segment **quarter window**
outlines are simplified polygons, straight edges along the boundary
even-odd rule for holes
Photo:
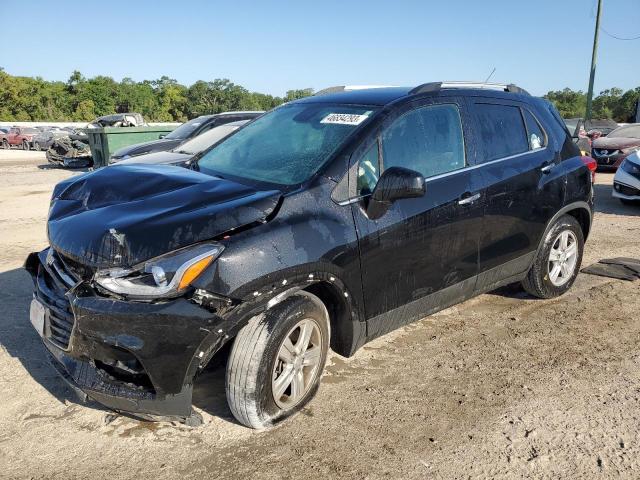
[[[465,167],[465,149],[460,115],[456,105],[436,105],[419,108],[401,116],[382,135],[383,151],[383,162],[384,168],[399,166],[419,172],[426,178],[459,169]]]
[[[520,108],[513,106],[490,104],[477,104],[476,109],[480,135],[486,154],[484,161],[490,161],[522,153],[530,149]]]
[[[525,121],[529,146],[529,149],[532,150],[546,146],[546,138],[545,134],[540,125],[531,112],[523,108],[523,114]]]
[[[380,172],[379,159],[379,151],[378,142],[376,141],[369,149],[360,160],[358,165],[357,182],[357,190],[359,195],[367,195],[371,193],[378,181]]]

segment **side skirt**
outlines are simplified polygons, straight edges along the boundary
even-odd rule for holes
[[[524,279],[535,257],[535,251],[524,255],[492,269],[434,293],[420,298],[400,307],[367,320],[367,342],[401,327],[419,320],[427,316],[467,300],[478,295]]]

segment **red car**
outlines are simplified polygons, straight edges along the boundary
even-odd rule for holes
[[[599,168],[617,169],[625,158],[629,155],[640,149],[640,124],[632,124],[620,127],[614,130],[605,137],[600,137],[593,140],[592,145],[592,156],[597,162]]]
[[[11,127],[8,133],[4,134],[0,134],[0,142],[3,149],[9,149],[13,146],[17,146],[25,150],[29,150],[31,148],[34,136],[40,133],[37,129],[29,127]]]

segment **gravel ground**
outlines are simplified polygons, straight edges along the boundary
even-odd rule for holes
[[[637,478],[640,465],[639,407],[640,403],[640,282],[631,283],[581,274],[571,292],[558,300],[532,300],[517,289],[508,288],[473,299],[369,343],[350,360],[332,355],[318,396],[303,413],[270,431],[255,432],[235,424],[225,403],[222,367],[209,369],[197,382],[195,403],[205,418],[204,426],[192,429],[168,423],[149,423],[115,415],[94,404],[80,405],[45,360],[43,347],[28,321],[31,281],[20,267],[28,253],[46,246],[45,219],[51,190],[56,182],[76,173],[46,167],[43,153],[0,151],[0,305],[0,478],[231,478],[394,478]],[[640,256],[640,208],[625,207],[610,197],[612,174],[598,174],[597,217],[586,248],[584,265],[612,256]]]

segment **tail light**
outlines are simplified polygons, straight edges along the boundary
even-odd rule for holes
[[[592,179],[592,183],[595,183],[595,178],[596,174],[597,164],[596,160],[591,157],[587,156],[581,156],[582,161],[587,167],[591,173]]]

